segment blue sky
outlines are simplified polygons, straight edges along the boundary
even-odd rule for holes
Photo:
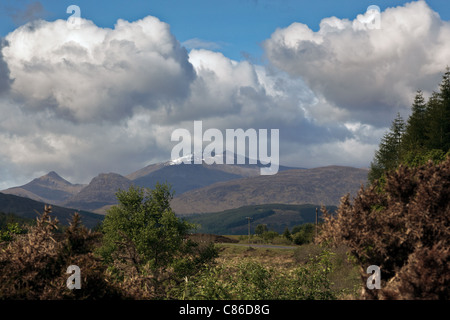
[[[308,25],[313,30],[317,30],[320,22],[323,18],[334,16],[341,18],[354,19],[359,14],[364,13],[369,5],[378,5],[382,11],[389,7],[397,6],[409,2],[404,0],[384,0],[380,1],[368,0],[319,0],[315,1],[305,0],[130,0],[126,1],[116,0],[43,0],[39,1],[27,0],[2,0],[0,19],[0,36],[4,36],[21,24],[28,18],[41,17],[50,21],[57,19],[66,19],[69,15],[65,12],[68,6],[74,4],[80,7],[82,17],[93,21],[97,26],[112,28],[119,18],[131,21],[137,20],[149,15],[156,16],[161,20],[170,24],[172,32],[181,43],[194,38],[215,44],[209,48],[222,52],[226,56],[232,59],[238,60],[250,58],[257,61],[261,61],[262,50],[259,44],[266,39],[278,28],[284,28],[294,22],[301,22]],[[450,20],[450,2],[442,0],[427,0],[428,4],[434,11],[438,12],[443,20]],[[34,5],[34,16],[19,18]]]
[[[23,184],[50,171],[55,171],[71,182],[87,183],[100,172],[114,172],[125,175],[152,163],[170,160],[172,147],[171,134],[176,129],[192,130],[194,121],[203,120],[203,128],[230,129],[279,129],[280,164],[297,167],[315,167],[329,165],[368,167],[382,137],[397,114],[407,118],[417,90],[421,89],[426,97],[438,88],[443,73],[450,64],[450,2],[442,0],[413,1],[333,0],[298,1],[288,0],[141,0],[118,1],[94,0],[0,0],[0,124],[0,189]],[[70,15],[66,11],[71,4],[81,9],[81,28],[75,29],[66,21]],[[370,5],[379,6],[381,26],[375,29],[365,22],[371,15],[365,12]]]

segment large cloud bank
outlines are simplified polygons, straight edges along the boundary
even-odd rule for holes
[[[86,182],[100,172],[112,171],[127,174],[147,164],[168,159],[174,143],[170,141],[171,133],[176,127],[192,130],[193,120],[203,120],[203,128],[255,128],[280,129],[280,164],[308,167],[332,164],[367,166],[380,137],[397,111],[407,113],[416,89],[428,92],[435,90],[450,55],[450,24],[444,21],[421,0],[399,7],[388,9],[381,13],[381,30],[356,28],[357,20],[324,19],[316,33],[300,22],[276,31],[263,44],[269,62],[266,66],[231,60],[220,53],[203,49],[187,51],[172,34],[169,25],[152,16],[133,22],[118,20],[113,29],[101,28],[83,18],[79,29],[73,28],[64,19],[51,22],[38,20],[22,26],[6,36],[2,43],[0,54],[0,171],[3,187],[28,181],[31,177],[54,170],[75,182]]]
[[[189,91],[189,86],[195,75],[192,65],[188,61],[188,55],[172,35],[168,26],[152,16],[135,22],[118,21],[114,29],[100,29],[90,21],[83,20],[78,30],[66,21],[60,20],[49,22],[38,20],[17,29],[5,38],[9,45],[2,50],[14,81],[11,90],[15,97],[22,99],[25,106],[31,110],[49,109],[59,116],[75,121],[115,120],[131,115],[135,106],[144,105],[150,109],[157,107],[158,103],[185,98]]]
[[[365,20],[359,17],[353,21],[332,17],[321,20],[320,31],[314,32],[302,23],[294,23],[287,28],[276,30],[264,44],[265,52],[272,63],[277,67],[294,75],[302,77],[311,89],[319,96],[324,98],[337,109],[335,113],[320,116],[365,122],[380,126],[386,124],[386,116],[397,110],[410,105],[417,89],[430,92],[440,80],[440,74],[449,63],[450,51],[450,23],[441,20],[438,14],[430,9],[425,1],[416,1],[400,7],[386,9],[380,16],[379,28],[366,28],[359,22]],[[329,107],[323,111],[330,112]]]

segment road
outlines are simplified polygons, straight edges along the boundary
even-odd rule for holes
[[[285,249],[294,249],[298,247],[299,246],[285,246],[277,245],[259,244],[252,244],[234,243],[224,243],[228,245],[242,246],[249,247],[249,246],[253,247],[266,248]]]

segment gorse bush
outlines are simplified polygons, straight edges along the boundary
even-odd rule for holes
[[[446,68],[438,92],[433,92],[426,103],[421,90],[417,92],[410,116],[405,123],[399,115],[393,122],[389,132],[384,135],[377,150],[368,175],[370,186],[361,190],[352,205],[348,197],[343,198],[337,216],[333,218],[329,216],[322,234],[324,241],[341,242],[348,244],[352,249],[353,257],[361,267],[361,273],[366,279],[365,268],[370,264],[381,266],[383,286],[382,290],[364,291],[363,297],[371,298],[432,299],[449,299],[450,293],[449,249],[450,245],[450,124],[450,68]]]
[[[59,258],[59,253],[63,246],[53,238],[56,225],[56,221],[49,218],[49,208],[46,209],[42,217],[37,219],[37,225],[26,234],[9,243],[7,247],[0,252],[0,293],[2,298],[19,299],[35,299],[41,297],[51,297],[55,290],[53,280],[60,274],[63,267]]]
[[[431,161],[419,167],[408,167],[401,164],[396,171],[388,171],[381,187],[378,180],[366,188],[362,187],[352,203],[348,195],[342,198],[336,216],[331,216],[324,210],[324,223],[319,237],[322,243],[335,244],[343,244],[349,247],[353,258],[360,267],[361,277],[363,284],[362,298],[391,299],[450,299],[450,156],[445,161],[437,164]],[[378,265],[381,269],[381,290],[368,290],[365,285],[368,277],[366,270],[369,265]]]
[[[25,234],[16,235],[14,240],[4,245],[0,253],[0,299],[90,299],[119,297],[120,293],[108,284],[103,275],[105,270],[97,259],[92,254],[92,247],[98,235],[90,232],[80,226],[79,214],[75,214],[71,223],[64,233],[57,233],[58,225],[57,220],[51,218],[51,207],[45,207],[44,213],[38,218],[35,226],[30,226]],[[78,265],[83,271],[82,276],[83,290],[67,290],[66,281],[69,275],[65,273],[68,266],[73,264]]]

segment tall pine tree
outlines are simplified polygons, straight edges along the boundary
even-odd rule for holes
[[[379,145],[379,149],[377,150],[369,172],[369,181],[371,182],[382,177],[384,172],[394,169],[399,165],[402,153],[402,138],[405,131],[405,123],[399,112],[392,123],[390,129],[383,137]]]
[[[448,66],[442,80],[440,87],[440,97],[444,114],[445,119],[443,124],[444,128],[444,140],[442,148],[443,151],[446,152],[450,149],[450,69]]]
[[[412,107],[412,112],[410,116],[407,121],[405,128],[405,132],[402,139],[402,148],[404,153],[411,152],[415,154],[424,151],[427,141],[427,137],[426,132],[427,128],[426,119],[426,111],[427,105],[423,96],[423,92],[420,90],[418,90]]]
[[[440,102],[439,93],[433,92],[428,101],[426,110],[427,126],[426,134],[427,138],[427,143],[428,149],[440,149],[443,143],[444,131],[443,122],[444,114],[442,106]]]
[[[441,83],[439,92],[434,92],[430,98],[427,105],[427,133],[428,142],[427,142],[429,149],[437,149],[446,152],[450,149],[450,68],[447,68]]]

